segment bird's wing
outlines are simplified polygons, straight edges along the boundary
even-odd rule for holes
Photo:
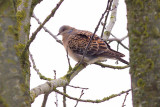
[[[95,35],[90,45],[87,50],[86,56],[94,56],[98,57],[96,56],[112,57],[123,57],[124,55],[116,51],[112,50],[108,44],[102,39],[96,35]],[[83,55],[84,52],[89,42],[91,37],[94,34],[88,31],[78,30],[77,30],[73,32],[72,33],[72,37],[71,35],[68,41],[69,48],[75,53],[82,55]]]

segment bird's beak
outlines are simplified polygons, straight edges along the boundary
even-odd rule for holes
[[[55,36],[59,36],[60,35],[60,31],[59,33]]]

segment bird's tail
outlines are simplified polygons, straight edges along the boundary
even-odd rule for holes
[[[119,57],[117,58],[115,59],[117,59],[121,62],[126,64],[129,65],[129,62]]]

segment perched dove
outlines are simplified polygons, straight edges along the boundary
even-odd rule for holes
[[[84,53],[87,46],[93,33],[89,32],[90,31],[79,30],[75,28],[65,25],[61,27],[60,27],[58,35],[62,35],[62,38],[63,44],[65,48],[69,55],[70,56],[76,61],[79,62],[83,56],[83,52]],[[92,63],[106,61],[108,59],[115,59],[120,61],[126,64],[130,64],[128,62],[120,58],[122,57],[126,56],[125,55],[121,53],[111,49],[109,45],[102,39],[96,35],[95,35],[91,42],[91,43],[86,52],[86,55],[84,56],[84,60],[83,60],[85,63],[92,64]]]

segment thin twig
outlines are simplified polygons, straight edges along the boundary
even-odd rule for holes
[[[58,107],[58,96],[56,92],[55,93],[56,102],[55,103],[56,107]],[[54,79],[56,79],[56,70],[54,70]]]
[[[118,42],[118,43],[126,49],[129,50],[128,46],[127,48],[122,42],[120,42],[129,36],[124,36],[126,37],[123,37],[121,41],[116,41]],[[111,34],[114,38],[118,39],[118,38],[111,33]]]
[[[103,35],[106,24],[108,17],[110,11],[108,11],[105,17],[104,25],[103,26],[101,34],[101,39],[103,36]],[[107,9],[110,10],[111,10],[112,2],[114,0],[108,0],[108,2]]]
[[[41,79],[48,80],[49,81],[53,79],[49,78],[48,78],[43,75],[39,72],[39,69],[37,69],[33,56],[29,51],[29,55],[33,65],[33,69],[36,71],[40,78]]]
[[[47,93],[44,95],[43,102],[41,107],[46,107],[46,103],[49,95],[51,92],[50,92],[48,93]]]
[[[113,42],[114,41],[121,42],[127,38],[128,36],[128,35],[121,38],[122,39],[114,38],[116,37],[106,40],[110,42],[109,43]]]
[[[63,95],[63,107],[66,107],[66,97],[67,96]],[[63,89],[63,93],[66,94],[66,86],[64,86]]]
[[[98,65],[104,68],[107,67],[107,68],[118,69],[124,69],[129,67],[129,65],[125,66],[114,66],[105,64],[98,62],[93,63],[97,65]]]
[[[117,53],[119,49],[119,42],[117,45]],[[116,64],[118,64],[118,60],[117,59]]]
[[[58,39],[56,35],[55,35],[44,26],[43,27],[44,31],[50,34],[56,41],[62,45],[63,45],[61,40]],[[35,19],[38,23],[39,24],[41,25],[42,24],[38,18],[36,17],[34,13],[33,13],[32,17],[35,18]]]
[[[67,58],[69,66],[69,70],[72,69],[70,62],[70,60],[68,56],[68,45],[67,48]]]
[[[81,98],[84,94],[84,89],[83,91],[82,89],[81,94],[79,98],[80,100]],[[77,107],[79,101],[77,101],[75,106],[73,107]]]
[[[78,88],[84,90],[85,89],[86,90],[90,88],[83,88],[78,86],[66,85],[74,88]]]
[[[113,94],[107,97],[101,98],[103,99],[91,100],[89,99],[87,100],[76,98],[69,96],[69,95],[59,91],[60,90],[58,90],[54,88],[53,91],[54,91],[64,96],[65,96],[70,99],[82,102],[86,102],[95,103],[99,103],[107,101],[118,96],[122,96],[121,95],[130,91],[132,90],[130,89],[126,91],[123,91],[117,94]]]
[[[38,27],[34,33],[32,33],[32,35],[30,39],[27,43],[22,53],[21,57],[23,57],[28,49],[30,45],[35,38],[37,34],[43,27],[50,19],[50,18],[54,16],[57,10],[60,6],[61,4],[64,0],[60,0],[54,9],[51,11],[50,15],[47,16],[47,17],[42,24]]]
[[[102,33],[101,36],[104,40],[108,40],[109,37],[112,29],[116,21],[117,11],[118,4],[119,0],[113,0],[112,7],[111,15],[110,16],[110,20],[107,26],[103,25],[103,28],[104,30],[106,26],[106,30],[105,33],[103,29]],[[105,22],[106,22],[106,21],[105,20]],[[103,36],[102,37],[102,35],[103,35]]]
[[[125,96],[124,100],[122,104],[122,107],[126,106],[125,105],[125,102],[127,97],[129,93],[127,92]]]
[[[87,50],[89,47],[91,43],[91,42],[93,39],[98,29],[101,22],[104,17],[104,16],[108,10],[108,8],[106,8],[99,21],[95,29],[93,34],[90,39],[88,45],[86,47],[85,52],[84,50],[83,55],[79,63],[79,67],[80,65],[83,61],[84,59],[85,54],[86,56]],[[108,6],[108,3],[107,4]]]

